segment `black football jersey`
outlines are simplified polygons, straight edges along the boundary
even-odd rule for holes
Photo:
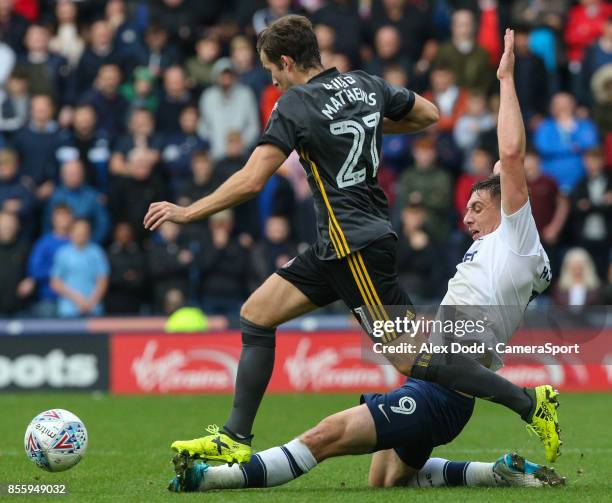
[[[382,137],[382,121],[385,116],[395,121],[404,118],[412,109],[415,99],[414,93],[406,89],[393,87],[380,78],[361,71],[342,73],[333,68],[321,72],[304,85],[293,86],[281,96],[275,106],[259,144],[275,144],[288,156],[294,149],[298,153],[314,197],[318,231],[318,239],[314,246],[317,257],[324,260],[342,258],[393,232],[389,216],[388,202],[377,180]]]

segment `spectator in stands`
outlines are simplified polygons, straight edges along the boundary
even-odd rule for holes
[[[168,43],[168,33],[165,27],[157,23],[150,23],[145,32],[145,45],[139,48],[134,54],[132,66],[146,66],[154,76],[159,77],[162,75],[163,71],[170,67],[181,63],[181,55],[174,46]]]
[[[10,75],[13,73],[16,60],[16,56],[14,52],[11,47],[7,44],[0,40],[0,86],[4,86],[6,83]]]
[[[571,84],[571,91],[579,97],[583,97],[580,75],[585,50],[602,35],[607,18],[612,15],[612,6],[609,2],[600,0],[580,0],[579,4],[570,8],[565,26],[564,40],[567,48],[568,69],[572,78]]]
[[[412,138],[408,135],[383,135],[381,148],[382,152],[381,160],[383,168],[388,168],[398,173],[406,167],[406,161],[411,158],[411,148]],[[401,87],[408,87],[408,77],[406,71],[400,66],[392,65],[386,67],[383,74],[383,78],[389,83],[394,86]]]
[[[190,105],[182,109],[179,119],[180,129],[167,136],[162,154],[162,159],[165,171],[169,176],[174,190],[185,180],[189,178],[191,173],[190,169],[193,155],[197,152],[208,150],[209,145],[197,135],[197,128],[199,119],[198,114],[198,110],[196,106]]]
[[[593,76],[597,70],[607,64],[612,64],[612,13],[606,21],[604,25],[604,29],[601,37],[588,47],[585,51],[584,59],[582,63],[582,85],[584,90],[589,90]],[[593,102],[589,95],[587,103],[589,106]]]
[[[127,15],[126,6],[124,0],[108,0],[105,9],[105,17],[113,32],[113,46],[116,52],[122,61],[128,61],[132,55],[138,48],[142,41],[141,29],[136,21]]]
[[[44,228],[48,231],[51,225],[51,217],[54,207],[59,204],[69,205],[77,219],[87,219],[91,226],[91,237],[94,242],[100,244],[104,242],[110,229],[109,217],[106,208],[102,203],[100,192],[85,183],[85,175],[83,165],[79,159],[65,162],[60,171],[61,184],[54,192],[48,201],[44,221]]]
[[[394,26],[401,36],[402,52],[411,62],[419,61],[426,39],[432,35],[432,10],[431,2],[407,2],[403,0],[384,0],[380,2],[373,2],[372,11],[368,24],[373,34],[382,26]]]
[[[221,181],[218,177],[212,161],[207,151],[199,150],[192,155],[190,163],[190,167],[192,175],[191,179],[183,181],[177,192],[177,200],[179,205],[186,206],[203,197],[211,193],[220,185]]]
[[[8,149],[0,149],[0,211],[14,214],[26,225],[27,229],[26,235],[32,238],[31,231],[35,230],[32,220],[34,214],[36,203],[35,196],[19,174],[18,165],[18,160],[15,151]]]
[[[50,53],[49,48],[50,33],[47,27],[34,24],[28,28],[25,40],[27,52],[18,62],[18,68],[26,75],[29,91],[33,94],[47,94],[53,97],[56,103],[61,103],[70,96],[69,79],[69,68],[67,60],[58,54]]]
[[[476,147],[472,152],[467,171],[460,175],[455,185],[455,192],[454,199],[456,212],[459,218],[459,227],[464,230],[463,218],[462,216],[465,212],[466,207],[470,197],[473,184],[483,180],[493,173],[494,160],[490,152],[481,147]]]
[[[267,7],[257,10],[253,16],[252,24],[254,32],[258,35],[273,22],[281,17],[291,13],[291,0],[267,0]]]
[[[37,301],[33,307],[33,314],[42,317],[55,317],[57,313],[57,293],[52,289],[50,284],[51,272],[56,254],[60,248],[69,242],[69,235],[74,219],[73,213],[70,207],[64,204],[59,204],[54,207],[51,218],[52,230],[44,234],[36,241],[28,260],[28,277],[35,283],[37,294]]]
[[[401,211],[401,232],[399,237],[397,263],[400,282],[406,291],[411,292],[411,297],[415,295],[414,302],[427,302],[438,293],[436,279],[439,275],[440,269],[440,257],[437,246],[431,234],[426,230],[425,223],[427,212],[420,199],[413,195]]]
[[[227,134],[231,131],[240,131],[245,146],[249,148],[256,142],[259,132],[259,121],[256,100],[251,90],[246,86],[238,82],[234,68],[229,58],[222,58],[215,63],[213,70],[213,79],[217,83],[204,91],[200,100],[200,134],[210,142],[212,158],[216,160],[222,158],[225,152]]]
[[[15,70],[9,77],[5,87],[0,88],[0,132],[9,135],[25,125],[28,119],[29,105],[29,93],[27,79],[25,74],[19,70]]]
[[[102,301],[107,290],[109,269],[108,262],[103,249],[97,244],[90,242],[90,226],[88,221],[84,219],[77,219],[72,226],[70,234],[70,242],[59,249],[55,256],[51,274],[51,286],[58,295],[58,313],[59,317],[98,316],[104,313]]]
[[[437,164],[435,142],[431,137],[426,136],[416,140],[413,145],[414,165],[403,173],[398,184],[398,196],[396,204],[397,209],[400,213],[410,201],[419,201],[426,212],[424,224],[435,237],[440,240],[448,233],[450,220],[449,213],[451,209],[452,185],[450,175]]]
[[[216,170],[223,179],[227,178],[244,166],[248,159],[248,155],[246,155],[245,146],[242,138],[242,134],[238,131],[230,131],[227,136],[225,153],[224,156],[215,163]]]
[[[530,197],[531,210],[542,242],[546,245],[550,255],[550,247],[554,247],[558,242],[568,217],[569,209],[569,202],[567,197],[559,191],[557,184],[553,178],[541,172],[539,156],[535,150],[528,150],[525,156],[524,166]]]
[[[195,48],[197,53],[187,60],[185,66],[188,77],[192,85],[197,90],[201,90],[215,82],[212,75],[212,69],[216,60],[218,59],[221,53],[221,47],[217,36],[213,34],[208,34],[198,39]]]
[[[431,73],[431,92],[425,92],[424,97],[435,103],[440,111],[440,119],[436,126],[439,131],[451,134],[459,117],[462,116],[466,109],[468,98],[468,91],[459,87],[456,83],[455,74],[453,70],[447,66],[436,66]]]
[[[159,94],[156,88],[156,79],[146,67],[136,67],[133,72],[131,81],[125,83],[121,86],[120,91],[121,95],[130,103],[130,113],[137,109],[143,108],[148,110],[154,114],[156,113],[159,105]]]
[[[119,58],[113,47],[113,35],[112,28],[106,20],[101,19],[94,22],[91,26],[89,32],[89,42],[81,57],[75,73],[75,81],[76,95],[81,96],[90,88],[98,77],[101,68],[106,65],[118,65],[120,62]]]
[[[34,284],[25,277],[28,248],[26,244],[18,239],[20,231],[19,222],[16,214],[0,211],[0,281],[2,285],[0,292],[0,315],[11,315],[17,313],[23,306],[23,300],[31,295],[33,291]]]
[[[237,36],[232,39],[231,48],[231,60],[237,75],[238,81],[251,89],[258,100],[264,88],[270,83],[270,78],[268,74],[258,62],[252,42],[245,36]]]
[[[266,220],[263,238],[257,246],[252,250],[253,264],[259,284],[271,274],[281,267],[298,254],[297,248],[291,237],[291,229],[290,222],[285,216],[279,215],[272,215]]]
[[[157,131],[163,134],[170,134],[180,129],[179,121],[179,117],[183,109],[192,103],[192,97],[187,85],[186,77],[183,68],[177,65],[167,68],[163,75],[163,87],[157,111]]]
[[[108,166],[110,158],[110,141],[106,133],[103,131],[96,129],[96,113],[93,107],[87,104],[83,104],[75,107],[73,115],[73,123],[72,132],[74,145],[78,152],[78,156],[85,169],[85,183],[105,193],[108,191]]]
[[[59,164],[76,157],[77,153],[73,146],[71,136],[66,130],[61,130],[59,126],[53,119],[54,105],[50,96],[44,95],[37,95],[32,97],[30,104],[30,122],[15,133],[12,142],[19,155],[20,163],[20,173],[28,178],[35,188],[37,199],[46,200],[53,192],[58,175]]]
[[[6,42],[12,48],[14,52],[19,54],[24,52],[24,48],[23,43],[27,30],[29,24],[26,18],[13,10],[14,0],[2,0],[0,3],[0,39]]]
[[[360,61],[360,51],[362,31],[362,22],[360,17],[352,2],[348,0],[329,0],[322,5],[322,7],[314,12],[311,17],[313,24],[317,24],[321,23],[332,27],[337,34],[342,34],[336,39],[335,50],[348,56],[352,66],[356,67]]]
[[[553,291],[553,297],[556,304],[566,306],[581,306],[598,304],[600,301],[600,287],[601,283],[596,273],[592,259],[588,252],[582,248],[576,247],[569,250],[566,254],[563,260],[559,281]]]
[[[523,27],[518,27],[515,31],[515,82],[521,111],[528,125],[534,116],[544,116],[548,108],[549,90],[547,71],[544,63],[540,57],[531,52],[529,45],[529,31]]]
[[[134,233],[129,223],[120,221],[115,227],[113,241],[108,248],[107,252],[110,268],[109,289],[105,299],[105,311],[110,314],[123,314],[138,313],[143,303],[146,274],[146,266],[145,257],[134,237]]]
[[[376,55],[365,65],[364,69],[369,73],[382,76],[385,68],[389,66],[400,66],[408,75],[411,71],[412,63],[402,52],[402,43],[399,31],[395,26],[391,25],[379,27],[375,34],[374,45]]]
[[[451,40],[441,45],[433,61],[433,67],[443,66],[451,69],[455,75],[458,86],[473,89],[478,89],[485,93],[491,90],[495,77],[495,73],[489,62],[489,55],[483,48],[478,45],[476,37],[474,14],[466,9],[459,9],[452,14]]]
[[[597,132],[592,122],[588,119],[579,118],[576,114],[576,104],[574,98],[566,93],[556,93],[551,102],[551,117],[544,120],[534,132],[534,143],[542,161],[543,172],[554,178],[563,193],[569,193],[584,175],[584,169],[581,157],[584,151],[596,145],[597,141]]]
[[[612,177],[605,167],[604,152],[600,147],[586,151],[583,157],[587,175],[575,187],[570,196],[574,239],[574,243],[586,249],[594,259],[596,268],[600,278],[605,278],[608,267],[609,255],[612,244]]]
[[[57,25],[54,36],[49,40],[49,48],[52,52],[60,55],[66,59],[70,68],[73,69],[78,65],[85,47],[85,43],[79,32],[79,28],[77,24],[77,7],[74,0],[58,0],[55,7],[55,16],[57,21]]]
[[[465,113],[458,118],[453,130],[453,136],[456,143],[463,151],[464,159],[469,159],[472,149],[476,147],[479,139],[483,133],[494,128],[496,122],[494,116],[488,111],[486,96],[479,91],[475,90],[470,92]]]
[[[606,157],[606,164],[612,167],[612,64],[606,64],[594,74],[591,84],[594,100],[594,107],[593,114],[600,136],[603,140]]]
[[[336,34],[333,28],[325,24],[320,23],[314,26],[314,31],[318,44],[322,62],[325,69],[331,67],[330,63],[332,60],[335,53],[335,46]]]
[[[112,140],[116,139],[125,129],[125,124],[127,112],[129,108],[129,104],[119,92],[119,86],[121,82],[121,70],[117,65],[111,64],[104,64],[100,68],[93,87],[89,91],[85,93],[80,101],[91,105],[95,109],[97,120],[96,129],[103,132]]]
[[[109,208],[113,222],[125,221],[129,223],[134,230],[137,241],[141,242],[147,235],[142,225],[143,216],[151,203],[165,199],[167,190],[159,176],[153,172],[154,163],[149,150],[137,148],[129,152],[127,159],[126,176],[119,176],[111,186],[109,194]]]
[[[233,218],[231,210],[226,210],[211,216],[208,220],[212,242],[210,246],[199,254],[198,258],[202,276],[200,281],[203,301],[203,309],[208,314],[237,315],[240,309],[241,304],[249,293],[248,285],[250,278],[251,262],[248,249],[244,247],[233,233]]]
[[[193,254],[184,244],[181,239],[181,226],[172,222],[165,222],[159,229],[158,242],[154,243],[147,252],[148,268],[151,281],[153,285],[154,308],[155,312],[162,312],[166,293],[172,289],[177,289],[186,294],[188,289],[189,270],[194,258]]]
[[[128,156],[131,151],[135,149],[139,149],[146,152],[153,164],[159,161],[164,142],[163,137],[155,131],[155,122],[151,113],[145,109],[134,110],[129,120],[129,132],[118,139],[114,147],[110,162],[110,172],[116,176],[129,176]]]

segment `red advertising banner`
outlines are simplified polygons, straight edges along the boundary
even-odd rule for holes
[[[241,347],[241,335],[237,332],[180,335],[168,334],[116,334],[112,336],[110,353],[111,365],[110,378],[112,391],[116,393],[150,393],[154,394],[195,393],[225,393],[233,391]],[[354,331],[311,332],[281,332],[277,338],[275,369],[269,387],[270,392],[358,392],[387,390],[401,384],[404,379],[391,365],[379,365],[362,361],[361,333]],[[544,362],[535,358],[510,362],[499,372],[519,385],[530,386],[547,382],[562,390],[583,391],[612,390],[612,347],[601,347],[598,362],[577,359],[570,361],[561,358]],[[602,342],[610,339],[602,336]]]

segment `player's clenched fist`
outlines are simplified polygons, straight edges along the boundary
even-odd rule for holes
[[[165,201],[161,202],[152,203],[149,207],[147,214],[145,215],[143,223],[145,228],[152,231],[158,228],[164,222],[169,221],[181,224],[188,221],[186,209],[188,208],[178,206],[169,202]]]

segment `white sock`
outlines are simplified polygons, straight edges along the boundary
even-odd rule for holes
[[[502,485],[499,478],[493,471],[493,463],[471,462],[456,462],[441,458],[430,458],[419,472],[410,480],[409,485],[416,487],[437,487],[460,486],[475,486],[490,487]]]
[[[248,463],[242,466],[235,464],[231,466],[225,465],[209,468],[204,477],[200,490],[241,488],[248,487],[271,487],[284,484],[306,473],[316,466],[317,462],[308,447],[298,439],[295,439],[285,445],[268,449],[253,455]]]

